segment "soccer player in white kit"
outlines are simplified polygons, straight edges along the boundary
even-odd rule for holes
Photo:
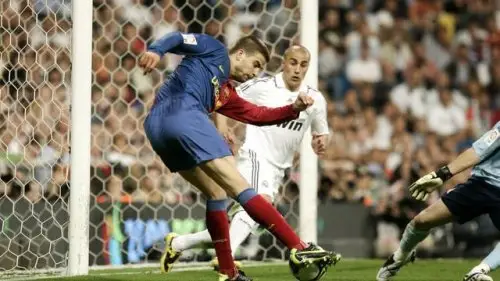
[[[322,94],[316,89],[302,82],[309,67],[310,54],[308,50],[301,46],[293,46],[285,51],[283,62],[283,72],[273,76],[250,80],[235,89],[242,98],[260,106],[277,107],[286,105],[295,100],[300,92],[305,93],[314,99],[314,104],[306,110],[300,113],[299,117],[295,120],[272,126],[260,126],[246,125],[246,138],[238,153],[237,166],[239,171],[256,191],[271,203],[274,201],[284,177],[285,169],[290,168],[293,162],[294,154],[298,151],[304,135],[310,125],[313,136],[311,144],[315,153],[320,157],[324,155],[329,131],[326,110],[326,102]],[[230,241],[233,257],[237,249],[259,225],[240,207],[232,208],[233,217],[230,226]],[[174,256],[180,257],[182,251],[196,247],[201,244],[212,242],[207,230],[196,233],[183,235],[171,233],[165,238],[167,249]],[[218,266],[215,260],[213,265]],[[237,267],[242,265],[236,262]],[[341,259],[339,254],[336,259]]]

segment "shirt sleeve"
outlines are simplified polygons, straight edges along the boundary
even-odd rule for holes
[[[228,101],[216,111],[228,117],[244,123],[260,126],[280,124],[280,123],[298,118],[299,113],[294,110],[292,104],[281,107],[273,108],[262,106],[258,106],[241,98],[235,91],[230,94]]]
[[[172,53],[180,55],[206,55],[211,53],[216,50],[225,49],[224,45],[213,37],[203,34],[173,32],[167,34],[154,42],[148,47],[148,51],[154,52],[161,56],[165,55],[167,53]]]
[[[311,125],[312,132],[314,132],[318,134],[319,135],[325,135],[329,134],[329,129],[327,119],[327,106],[326,101],[322,94],[318,92],[317,94],[317,98],[315,98],[315,104],[317,104],[317,109],[313,117],[313,119]]]
[[[247,101],[254,103],[256,103],[258,99],[259,94],[266,90],[263,86],[267,84],[265,82],[269,80],[269,78],[256,78],[243,83],[237,87],[236,86],[236,91],[238,95]]]
[[[497,122],[495,126],[474,142],[472,146],[474,150],[479,157],[481,161],[488,157],[493,152],[500,148],[500,122]]]

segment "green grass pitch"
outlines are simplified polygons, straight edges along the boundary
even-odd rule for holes
[[[175,271],[166,275],[160,274],[158,270],[149,268],[150,269],[141,269],[98,271],[92,271],[90,275],[86,276],[69,278],[47,278],[42,280],[73,281],[131,281],[133,280],[142,281],[214,281],[218,278],[213,270],[199,270],[176,272]],[[461,281],[465,273],[478,263],[478,260],[417,260],[417,262],[404,268],[394,280],[399,281]],[[383,260],[341,260],[337,266],[331,268],[322,280],[327,281],[374,281],[376,273]],[[269,265],[251,266],[245,268],[245,272],[256,281],[293,281],[294,279],[289,272],[288,266],[284,265],[268,264]],[[498,273],[494,272],[491,276],[496,280],[500,280],[500,270]]]

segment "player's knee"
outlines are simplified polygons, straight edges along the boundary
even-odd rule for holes
[[[416,230],[426,231],[430,230],[433,226],[433,222],[430,218],[430,217],[423,213],[420,213],[410,222]]]
[[[439,226],[449,222],[452,220],[452,215],[447,206],[440,200],[428,207],[417,215],[412,221],[415,229],[420,230],[429,230],[437,226]]]
[[[248,183],[246,181],[241,175],[236,168],[234,158],[231,156],[219,159],[215,159],[202,164],[200,166],[206,174],[210,177],[225,190],[230,197],[234,198],[240,193],[248,187]]]
[[[228,198],[226,193],[223,189],[219,188],[210,188],[206,191],[205,195],[206,195],[208,199],[215,200],[219,200]]]

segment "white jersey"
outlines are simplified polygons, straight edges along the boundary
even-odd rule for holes
[[[314,131],[319,135],[324,135],[329,133],[326,115],[326,101],[319,91],[303,83],[295,93],[286,88],[283,78],[282,73],[270,77],[253,79],[242,84],[236,88],[237,93],[244,99],[257,105],[271,107],[278,107],[287,105],[294,102],[300,92],[306,93],[314,99],[314,104],[306,110],[300,113],[299,118],[278,125],[266,126],[261,126],[247,125],[246,130],[246,138],[240,152],[248,154],[249,151],[256,154],[260,159],[264,159],[278,168],[282,169],[291,168],[295,152],[298,151],[305,132],[310,125],[313,133]]]

